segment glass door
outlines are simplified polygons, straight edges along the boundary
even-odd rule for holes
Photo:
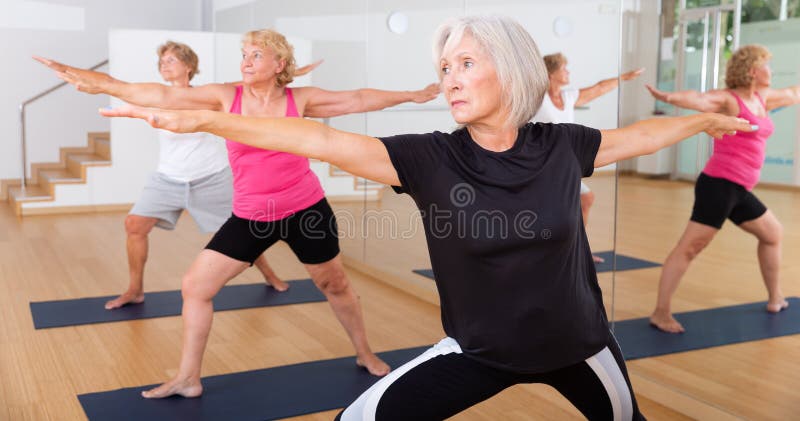
[[[738,25],[734,25],[738,20],[735,16],[737,9],[735,5],[722,5],[718,6],[688,9],[682,8],[679,12],[679,27],[678,34],[675,91],[694,90],[703,92],[721,87],[720,75],[724,68],[724,62],[734,46],[738,44]],[[687,139],[676,146],[672,178],[694,180],[702,170],[712,151],[712,139],[703,133]],[[696,112],[676,108],[672,111],[676,115],[687,115]]]

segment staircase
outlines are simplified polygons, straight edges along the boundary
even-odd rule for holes
[[[367,179],[355,176],[350,173],[332,165],[329,166],[329,173],[330,177],[349,177],[353,179],[353,189],[360,192],[366,191],[366,196],[367,200],[381,200],[384,185]]]
[[[60,161],[53,163],[37,163],[31,164],[31,174],[28,180],[24,195],[19,180],[3,180],[0,184],[0,199],[7,200],[18,216],[46,213],[59,213],[60,208],[48,208],[24,209],[23,203],[54,201],[56,186],[71,184],[85,184],[87,179],[87,167],[111,166],[110,141],[110,136],[108,132],[93,132],[88,134],[88,143],[86,147],[65,147],[60,149]]]
[[[125,210],[130,208],[130,204],[85,205],[61,205],[56,203],[49,205],[23,206],[28,203],[56,202],[56,186],[87,184],[87,167],[111,167],[110,136],[108,132],[88,133],[88,142],[86,147],[64,147],[60,149],[60,162],[31,164],[31,172],[24,195],[20,186],[19,179],[0,180],[0,200],[6,200],[12,207],[18,216],[75,212]],[[332,165],[316,160],[311,160],[321,181],[324,185],[328,199],[333,202],[370,201],[380,201],[385,186],[353,175]],[[94,179],[100,183],[104,180]]]

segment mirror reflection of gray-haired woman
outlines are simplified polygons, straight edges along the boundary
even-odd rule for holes
[[[589,419],[641,419],[620,350],[610,331],[579,207],[580,176],[590,176],[595,167],[653,152],[702,131],[716,137],[739,130],[752,130],[750,124],[733,117],[711,114],[642,121],[621,129],[601,131],[573,124],[528,124],[540,105],[547,88],[547,73],[534,41],[521,25],[506,17],[464,17],[444,24],[435,36],[433,57],[452,116],[462,127],[452,132],[392,136],[383,139],[335,130],[315,122],[296,119],[258,119],[205,111],[169,111],[130,107],[101,111],[103,115],[142,118],[159,127],[177,131],[202,130],[233,138],[248,145],[286,151],[327,161],[352,173],[390,185],[412,197],[420,208],[441,303],[442,319],[447,338],[377,382],[339,415],[342,420],[398,419],[409,420],[445,419],[518,383],[552,384]],[[499,224],[472,223],[486,219],[487,212]]]

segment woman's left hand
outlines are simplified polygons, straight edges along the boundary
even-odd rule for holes
[[[726,135],[734,135],[738,132],[750,132],[758,130],[758,126],[751,125],[751,123],[745,119],[714,113],[707,113],[705,115],[707,119],[707,124],[704,132],[716,139],[719,139]]]
[[[434,99],[439,95],[440,91],[440,87],[438,83],[432,83],[425,87],[424,89],[414,92],[413,102],[418,103],[423,103],[428,102]]]

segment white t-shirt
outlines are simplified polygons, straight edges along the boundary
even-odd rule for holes
[[[561,95],[564,106],[563,110],[556,108],[551,99],[548,93],[545,93],[541,107],[537,112],[532,121],[546,123],[574,123],[575,117],[574,108],[579,96],[579,89],[575,88],[562,88]]]
[[[158,130],[160,149],[158,172],[178,181],[189,182],[221,171],[229,165],[227,155],[227,151],[223,140],[207,133],[194,133],[178,134],[163,130]]]
[[[579,97],[579,89],[575,88],[562,88],[561,93],[564,106],[563,110],[556,108],[551,99],[548,93],[545,93],[542,104],[540,108],[532,120],[533,122],[552,123],[575,123],[575,112],[574,114],[575,105]],[[591,191],[585,183],[581,182],[581,188],[580,193],[581,195],[589,193]]]

